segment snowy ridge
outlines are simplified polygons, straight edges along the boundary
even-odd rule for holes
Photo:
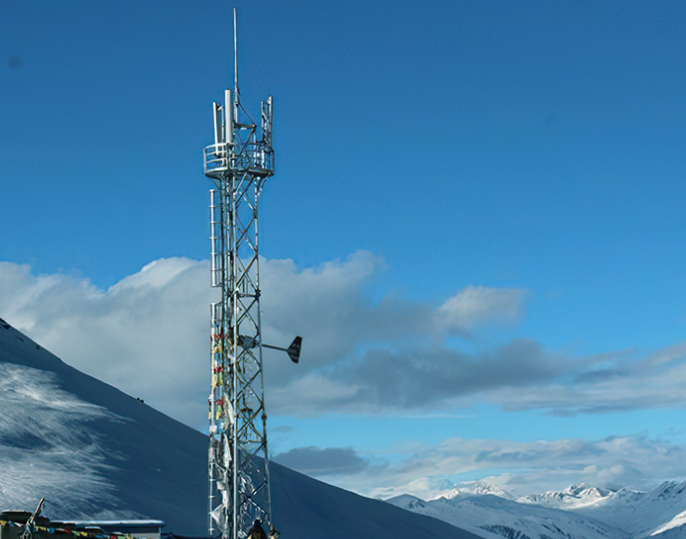
[[[619,529],[594,519],[552,508],[520,503],[489,494],[483,495],[468,495],[463,493],[451,499],[443,498],[427,501],[412,496],[404,495],[387,501],[400,507],[449,522],[490,539],[501,539],[505,537],[509,539],[629,539],[630,535]]]
[[[561,509],[572,510],[595,504],[611,495],[615,491],[608,489],[603,489],[596,487],[590,487],[582,484],[580,485],[573,485],[562,491],[550,491],[540,495],[529,495],[518,498],[517,501],[521,503],[528,503]]]
[[[573,485],[562,491],[551,491],[543,494],[525,496],[515,499],[509,494],[505,497],[493,496],[487,488],[474,489],[471,493],[466,489],[456,488],[454,497],[425,501],[412,496],[404,495],[388,500],[392,504],[453,523],[459,522],[461,526],[490,538],[548,539],[557,537],[569,539],[582,539],[602,537],[617,539],[625,538],[640,539],[655,537],[662,539],[686,539],[686,483],[666,482],[649,492],[638,492],[626,489],[616,491],[584,485]],[[485,528],[482,522],[490,522]]]
[[[577,513],[597,518],[607,523],[630,530],[634,538],[640,538],[664,533],[672,530],[670,537],[676,537],[673,530],[680,526],[678,516],[686,510],[686,483],[681,483],[669,481],[648,492],[637,492],[626,489],[622,489],[609,495],[592,505],[578,508]],[[682,533],[686,538],[686,529],[682,529]]]
[[[641,492],[625,489],[615,491],[590,487],[584,485],[571,487],[561,492],[548,492],[542,495],[521,497],[518,502],[542,505],[549,507],[564,508],[577,514],[594,518],[612,526],[620,528],[630,533],[632,537],[639,538],[658,535],[677,528],[685,523],[682,513],[686,512],[686,483],[667,481],[651,491]],[[686,528],[682,532],[686,538]],[[670,536],[675,536],[673,531]]]
[[[451,499],[462,496],[487,495],[492,495],[511,500],[516,499],[513,495],[497,486],[480,481],[475,481],[471,482],[463,482],[452,488],[441,492],[440,494],[430,499],[435,500],[442,498]]]
[[[45,515],[52,518],[113,520],[135,518],[164,519],[168,530],[181,535],[204,536],[207,532],[207,438],[202,434],[156,411],[140,401],[69,366],[0,319],[0,511],[12,509],[33,510],[42,496],[46,497]],[[333,487],[273,463],[270,467],[275,523],[284,536],[301,539],[346,539],[367,537],[473,539],[479,537],[441,521],[413,513]]]

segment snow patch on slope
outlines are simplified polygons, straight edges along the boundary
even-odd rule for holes
[[[78,508],[90,507],[93,497],[112,501],[115,487],[101,474],[109,468],[105,452],[96,437],[83,427],[84,423],[97,419],[122,420],[104,408],[78,399],[58,387],[54,373],[14,364],[0,363],[0,461],[4,462],[0,493],[0,499],[13,508],[24,508],[27,500],[39,500],[43,495],[53,500],[55,509],[77,515],[82,513]]]
[[[665,524],[661,526],[650,534],[651,536],[655,536],[666,532],[673,529],[677,528],[686,524],[686,511],[685,511],[675,516],[672,520]]]

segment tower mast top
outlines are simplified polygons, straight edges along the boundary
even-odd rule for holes
[[[237,9],[238,8],[234,7],[233,12],[233,38],[234,66],[234,97],[236,107],[239,103],[238,73],[238,53],[237,30]]]

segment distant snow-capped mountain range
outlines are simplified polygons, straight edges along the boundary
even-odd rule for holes
[[[614,490],[583,485],[573,485],[562,491],[552,491],[542,494],[517,497],[498,487],[478,482],[464,486],[459,486],[434,499],[424,500],[407,494],[386,501],[392,504],[414,512],[440,519],[489,539],[610,539],[641,539],[649,537],[660,539],[686,539],[686,483],[667,482],[648,492],[639,492],[626,489]]]

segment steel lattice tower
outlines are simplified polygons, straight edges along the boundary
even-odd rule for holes
[[[264,399],[260,305],[258,202],[266,179],[273,175],[274,167],[272,136],[273,103],[271,96],[261,104],[260,131],[241,104],[238,88],[236,42],[236,19],[234,10],[234,64],[235,82],[233,91],[226,90],[223,104],[213,103],[214,131],[215,143],[204,149],[204,172],[216,185],[210,192],[211,254],[211,285],[221,290],[221,300],[211,305],[211,357],[212,379],[209,401],[209,532],[211,537],[219,533],[223,539],[243,539],[254,519],[259,518],[267,530],[272,527],[270,486]]]

